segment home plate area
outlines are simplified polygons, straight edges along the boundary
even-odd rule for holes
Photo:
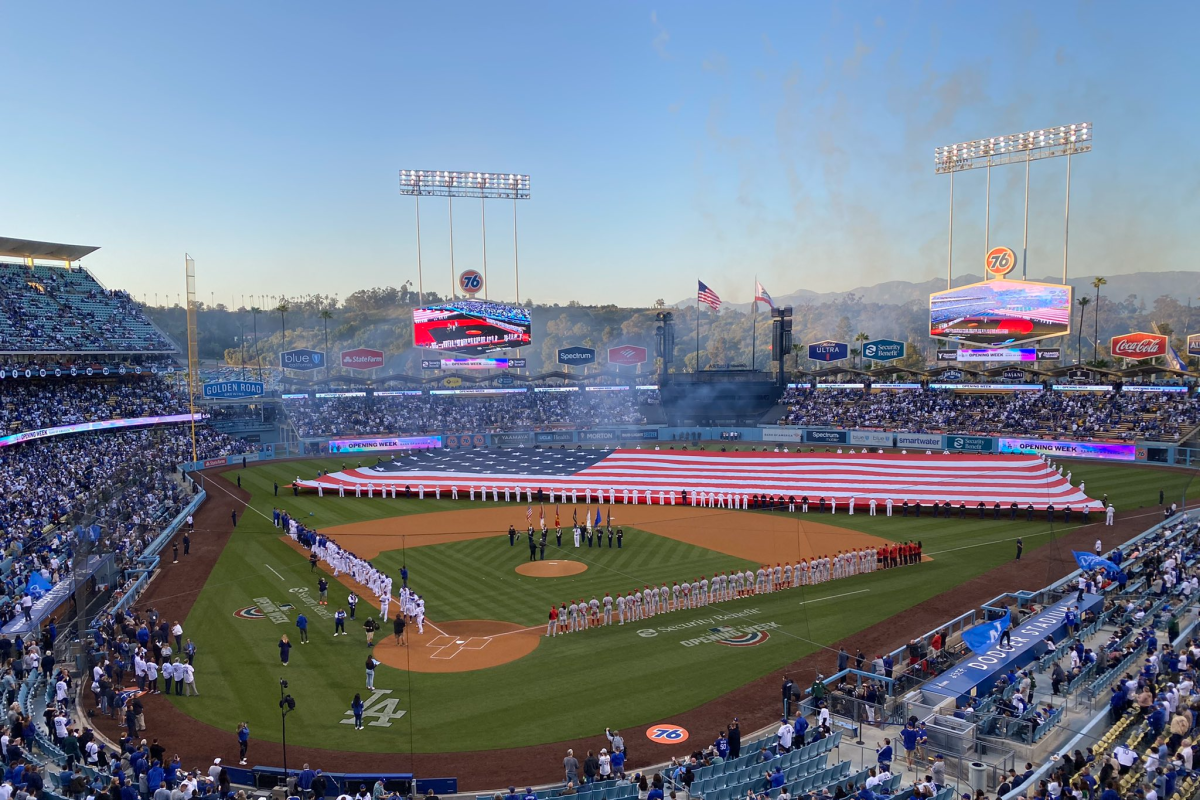
[[[464,651],[480,651],[492,641],[490,637],[473,637],[466,639],[444,634],[437,636],[425,646],[435,650],[429,657],[433,659],[451,659]]]
[[[427,621],[425,634],[418,634],[413,625],[406,630],[407,645],[397,644],[393,636],[385,636],[375,645],[375,657],[383,664],[401,670],[436,673],[473,671],[509,663],[532,653],[541,643],[540,629],[526,627],[513,623],[494,620],[456,620],[434,623]]]

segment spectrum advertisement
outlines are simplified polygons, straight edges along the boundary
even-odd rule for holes
[[[329,440],[329,450],[331,454],[350,453],[387,450],[413,450],[436,449],[442,447],[442,438],[438,436],[425,436],[421,437],[392,437],[365,439]]]
[[[1053,456],[1076,457],[1108,460],[1135,461],[1136,445],[1125,444],[1027,439],[1000,438],[998,442],[999,452],[1013,454],[1033,454]]]
[[[19,444],[23,442],[75,433],[184,422],[192,421],[193,415],[189,413],[171,415],[107,420],[37,429],[0,437],[0,447]],[[205,418],[203,414],[196,413],[193,417],[198,421]]]

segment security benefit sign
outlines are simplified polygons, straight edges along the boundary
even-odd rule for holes
[[[889,361],[904,358],[906,351],[906,345],[902,342],[884,339],[865,342],[862,347],[862,355],[864,359],[876,361]]]
[[[219,381],[206,383],[202,386],[204,399],[240,399],[263,396],[264,392],[264,383],[257,381]]]

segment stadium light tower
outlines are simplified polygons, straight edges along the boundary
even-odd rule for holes
[[[486,253],[486,219],[482,211],[486,199],[512,199],[513,206],[514,271],[517,303],[519,304],[519,261],[517,247],[517,200],[530,200],[530,176],[522,174],[420,170],[399,170],[400,194],[414,196],[416,203],[419,302],[424,305],[420,237],[419,197],[424,196],[447,197],[450,223],[451,283],[451,298],[457,294],[457,279],[454,266],[453,243],[453,200],[456,197],[481,199],[481,221],[483,237],[484,292],[487,298]]]
[[[954,196],[954,177],[957,172],[982,168],[987,168],[987,195],[985,201],[985,253],[989,249],[990,213],[990,176],[992,167],[1021,163],[1025,164],[1025,199],[1022,267],[1022,280],[1027,279],[1027,260],[1030,164],[1034,160],[1063,156],[1067,157],[1062,283],[1067,283],[1067,267],[1071,168],[1071,156],[1092,151],[1093,125],[1085,122],[983,139],[935,148],[935,174],[949,174],[951,179],[950,188],[950,223],[947,272],[947,288],[951,288]]]

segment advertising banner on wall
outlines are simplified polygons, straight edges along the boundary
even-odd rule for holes
[[[1191,357],[1200,357],[1200,334],[1190,334],[1187,339],[1187,355]]]
[[[511,447],[518,446],[527,446],[534,443],[533,433],[529,432],[521,432],[519,433],[500,433],[492,434],[492,444],[499,446]]]
[[[804,442],[815,444],[846,444],[848,441],[848,432],[837,430],[813,430],[809,429],[804,431]]]
[[[804,430],[800,428],[785,426],[763,427],[763,440],[769,442],[798,443],[804,441]]]
[[[875,447],[892,447],[894,442],[894,436],[891,432],[873,431],[849,431],[849,443],[852,445],[865,445]]]
[[[1136,445],[1095,442],[1061,441],[1051,440],[1002,438],[998,440],[999,453],[1034,454],[1061,457],[1076,457],[1109,460],[1130,461],[1135,460]]]
[[[329,440],[329,452],[333,454],[391,450],[413,450],[436,449],[442,447],[442,438],[438,436],[423,436],[419,437],[392,437],[357,439]]]
[[[896,433],[896,446],[902,448],[942,448],[943,438],[941,434],[912,433]]]
[[[957,435],[946,435],[944,439],[944,449],[953,451],[974,452],[990,452],[993,448],[993,440],[989,437]]]
[[[540,444],[569,443],[574,441],[574,433],[571,431],[553,431],[551,432],[539,432],[535,434],[535,443]]]

